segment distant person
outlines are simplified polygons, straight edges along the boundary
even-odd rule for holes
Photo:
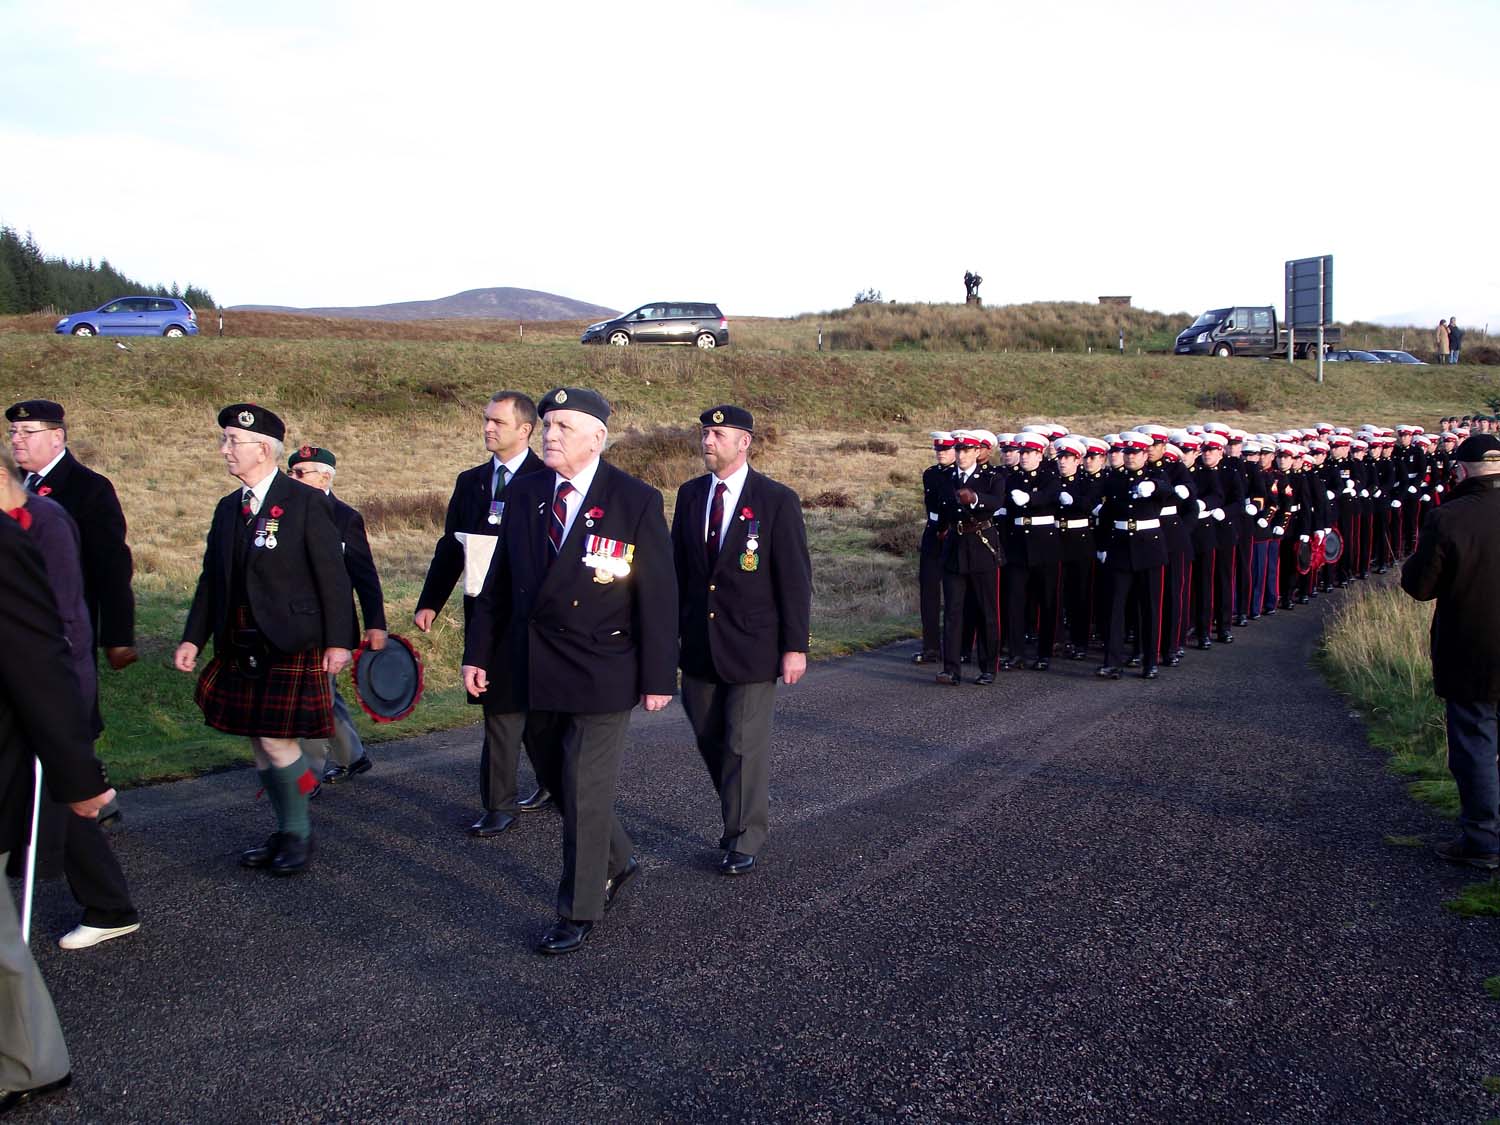
[[[1464,333],[1462,329],[1457,323],[1456,317],[1452,317],[1449,322],[1448,341],[1448,362],[1455,365],[1459,363],[1460,350]]]
[[[330,501],[334,523],[339,532],[346,571],[358,600],[364,626],[363,643],[370,651],[384,649],[388,637],[381,584],[370,549],[364,521],[359,512],[332,494],[332,482],[337,471],[335,454],[327,448],[304,445],[288,458],[289,475],[303,484],[323,492]],[[369,771],[373,765],[353,724],[349,710],[333,680],[332,684],[334,736],[330,739],[303,740],[303,749],[324,784],[334,785]],[[348,638],[351,647],[357,647],[360,637],[357,631]]]
[[[1450,333],[1447,320],[1441,318],[1436,333],[1437,363],[1448,363],[1450,351]]]
[[[1479,434],[1466,439],[1454,453],[1454,472],[1458,482],[1445,503],[1427,512],[1414,554],[1403,564],[1401,586],[1418,601],[1437,600],[1431,626],[1431,656],[1434,692],[1446,703],[1448,762],[1459,791],[1461,836],[1435,848],[1441,859],[1487,870],[1500,868],[1500,648],[1500,607],[1493,594],[1500,577],[1500,437]]]
[[[500,536],[509,490],[518,479],[546,469],[542,460],[529,448],[539,420],[534,400],[521,392],[505,390],[494,394],[484,408],[483,442],[490,455],[483,463],[458,474],[446,512],[444,531],[436,546],[414,613],[414,625],[426,634],[453,591],[465,574],[465,547],[456,537],[458,533]],[[517,814],[542,810],[555,804],[551,794],[540,786],[524,799],[517,801],[517,768],[523,743],[535,771],[537,761],[525,732],[525,714],[495,712],[488,708],[479,766],[480,799],[484,812],[468,829],[469,834],[480,838],[496,836],[516,826]],[[465,629],[471,619],[475,598],[465,593],[462,604]],[[469,703],[482,702],[471,694]]]

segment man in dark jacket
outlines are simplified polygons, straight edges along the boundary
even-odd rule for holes
[[[961,683],[961,659],[966,621],[974,622],[978,685],[993,685],[999,645],[998,600],[999,567],[1003,564],[1004,551],[999,532],[993,522],[995,512],[1004,506],[1001,490],[1001,472],[978,463],[978,455],[986,440],[977,431],[954,430],[959,456],[952,472],[938,481],[937,499],[938,525],[943,540],[944,560],[943,599],[944,606],[943,669],[935,678],[936,683],[953,686]]]
[[[725,404],[701,414],[701,446],[707,473],[682,485],[677,495],[671,532],[678,589],[683,704],[721,803],[722,823],[720,873],[733,877],[750,871],[768,834],[770,741],[776,677],[793,686],[805,673],[810,629],[811,567],[799,497],[789,488],[753,470],[748,463],[754,420],[749,410]]]
[[[941,662],[943,543],[939,533],[937,505],[943,482],[951,473],[951,468],[956,462],[956,441],[952,433],[947,431],[931,431],[935,463],[923,471],[922,484],[925,519],[919,547],[919,603],[922,628],[922,650],[913,657],[913,663],[932,664]]]
[[[439,539],[414,614],[414,625],[426,634],[460,579],[465,579],[463,618],[467,629],[475,599],[466,576],[467,546],[459,536],[499,536],[511,486],[518,480],[546,468],[529,444],[538,423],[537,409],[530,397],[518,391],[504,390],[493,395],[484,410],[483,440],[490,457],[483,463],[458,474],[447,509],[443,536]],[[518,812],[535,812],[553,804],[550,794],[540,787],[523,800],[517,801],[517,768],[523,742],[535,769],[536,759],[526,737],[525,714],[514,715],[502,722],[486,707],[485,736],[481,746],[479,789],[484,812],[467,830],[475,837],[494,837],[514,827]],[[469,703],[482,702],[471,694]]]
[[[333,520],[339,534],[345,566],[363,618],[363,645],[374,652],[385,647],[388,635],[382,589],[362,516],[357,510],[332,494],[331,488],[337,469],[336,455],[328,448],[303,445],[288,458],[289,476],[324,493],[329,498]],[[334,785],[369,771],[373,766],[335,682],[331,682],[334,732],[332,739],[303,740],[303,750],[324,784]],[[347,638],[351,649],[361,645],[358,631]]]
[[[1459,481],[1445,503],[1429,512],[1423,522],[1415,553],[1402,566],[1401,586],[1418,601],[1437,600],[1430,631],[1434,692],[1446,702],[1449,766],[1459,790],[1461,837],[1436,847],[1441,858],[1491,871],[1500,867],[1500,736],[1500,610],[1493,595],[1500,572],[1500,437],[1475,434],[1455,450],[1455,474]]]
[[[33,756],[41,758],[44,784],[51,796],[80,816],[94,818],[115,794],[93,752],[89,716],[71,667],[67,643],[39,553],[17,521],[0,516],[0,618],[5,621],[6,641],[0,648],[0,868],[11,851],[25,847],[29,836],[33,789]],[[0,893],[0,1114],[67,1085],[70,1080],[70,1061],[54,1009],[22,933],[12,897]]]
[[[602,396],[588,389],[564,386],[549,393],[540,404],[546,472],[529,474],[514,485],[490,568],[467,628],[463,672],[467,691],[483,697],[486,713],[523,714],[541,784],[558,797],[563,814],[563,871],[557,897],[558,920],[537,945],[539,953],[562,954],[577,951],[639,865],[613,807],[631,710],[639,703],[647,712],[665,709],[675,691],[678,659],[677,591],[670,539],[660,492],[602,460],[610,408]]]

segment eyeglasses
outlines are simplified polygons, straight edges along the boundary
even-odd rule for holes
[[[247,444],[267,444],[259,439],[238,439],[232,438],[227,435],[220,435],[214,439],[218,447],[222,449],[227,446],[235,446]]]
[[[41,427],[33,429],[28,429],[16,427],[10,427],[7,434],[14,439],[16,438],[27,439],[31,436],[49,431],[50,427]]]
[[[322,474],[323,470],[313,469],[305,469],[298,467],[289,470],[289,474],[295,478],[300,479],[311,476],[317,476]]]

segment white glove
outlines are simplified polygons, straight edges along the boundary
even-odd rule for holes
[[[1139,497],[1144,498],[1148,498],[1153,495],[1155,488],[1154,482],[1150,480],[1141,480],[1137,486],[1137,492]]]
[[[1103,506],[1103,501],[1096,505],[1091,514],[1097,517],[1102,510]]]
[[[1027,492],[1020,490],[1011,490],[1010,496],[1015,505],[1019,507],[1024,506],[1029,502],[1030,496]]]
[[[1265,529],[1269,526],[1267,521],[1264,517],[1256,520],[1257,527],[1261,529]]]
[[[1402,502],[1398,499],[1391,501],[1391,508],[1398,509],[1402,507]]]
[[[1215,521],[1223,521],[1225,518],[1225,514],[1224,509],[1220,507],[1216,507],[1211,513],[1212,517]]]
[[[1189,498],[1189,490],[1186,485],[1179,484],[1175,486],[1174,491],[1180,499],[1185,500]]]
[[[1307,534],[1303,534],[1298,537],[1301,542],[1309,542],[1311,537]]]
[[[1325,490],[1327,499],[1330,500],[1335,500],[1337,495],[1331,490]]]
[[[1421,500],[1424,502],[1431,502],[1431,496],[1425,493],[1421,495]]]
[[[1096,558],[1099,563],[1104,563],[1107,558],[1107,552],[1103,551],[1096,551]]]
[[[1444,491],[1444,486],[1438,485],[1435,489],[1435,493],[1442,494]]]
[[[1417,487],[1413,485],[1408,485],[1408,492],[1411,494],[1417,494]]]
[[[1359,493],[1360,498],[1370,498],[1370,493],[1368,489],[1361,489]]]
[[[1199,514],[1206,510],[1206,502],[1200,498],[1195,501],[1198,507]]]
[[[1284,535],[1285,531],[1284,527],[1278,526],[1273,529],[1273,535],[1280,537]]]
[[[1074,502],[1071,494],[1065,490],[1059,493],[1059,503],[1063,506],[1071,506]]]
[[[1244,511],[1246,515],[1251,516],[1255,515],[1258,509],[1254,503],[1250,501],[1246,501],[1244,505]]]

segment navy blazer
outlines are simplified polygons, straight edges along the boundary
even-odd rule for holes
[[[781,654],[808,651],[812,589],[810,560],[800,499],[792,489],[750,469],[738,500],[739,511],[731,520],[711,570],[705,550],[707,512],[714,476],[707,473],[680,486],[675,503],[672,537],[677,582],[682,671],[698,679],[727,683],[773,682],[779,675]],[[755,570],[744,568],[750,521],[754,520],[758,531]]]
[[[373,629],[387,630],[382,588],[369,544],[364,520],[356,509],[329,493],[333,520],[340,536],[345,567],[358,600],[365,630]],[[350,648],[357,647],[360,641],[357,618],[356,627]]]
[[[482,698],[487,714],[533,710],[578,713],[611,713],[631,710],[644,694],[671,695],[675,693],[678,650],[676,621],[677,587],[661,493],[602,460],[556,561],[552,561],[549,534],[556,473],[519,474],[512,483],[495,553],[481,594],[474,600],[467,627],[464,664],[486,668],[490,685]],[[592,534],[634,546],[630,573],[601,584],[594,568],[584,565],[585,541]]]
[[[36,485],[36,491],[61,504],[79,527],[85,599],[97,645],[107,648],[134,646],[133,558],[126,542],[127,525],[115,490],[108,478],[78,462],[66,449],[60,462]]]
[[[272,647],[286,654],[314,648],[345,647],[357,633],[353,610],[353,594],[327,498],[319,491],[305,486],[278,472],[255,519],[278,518],[277,548],[248,547],[245,563],[246,593],[256,625]],[[226,652],[232,607],[229,603],[234,553],[241,515],[241,488],[220,499],[208,534],[201,572],[182,638],[201,649],[212,634],[218,655]],[[279,517],[270,515],[275,508],[282,509]]]
[[[530,449],[518,471],[496,497],[491,496],[494,463],[493,458],[458,475],[446,512],[444,532],[437,544],[416,608],[440,611],[463,576],[465,567],[465,550],[455,536],[455,532],[497,534],[498,528],[487,521],[491,499],[507,499],[508,490],[524,477],[545,469],[544,462]],[[470,612],[473,599],[465,596],[463,602],[466,622]]]

